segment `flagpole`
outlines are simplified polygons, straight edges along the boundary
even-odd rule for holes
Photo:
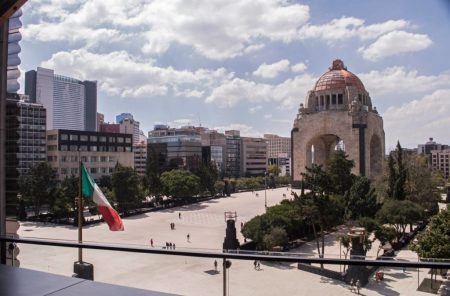
[[[82,164],[80,150],[78,150],[79,164],[79,170],[78,199],[78,242],[82,244],[82,229],[83,211],[83,207],[82,186]],[[82,263],[83,262],[82,255],[82,247],[78,248],[78,262]]]

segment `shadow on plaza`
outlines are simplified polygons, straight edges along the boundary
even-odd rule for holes
[[[210,275],[216,275],[220,273],[219,271],[212,269],[213,270],[209,270],[203,271],[206,273]]]
[[[297,267],[293,266],[293,263],[283,262],[278,262],[266,261],[262,261],[261,264],[264,265],[276,268],[283,270],[287,270],[294,269]]]
[[[27,221],[25,222],[20,222],[21,227],[25,227],[46,228],[62,228],[75,230],[79,228],[78,227],[70,224],[60,224],[48,222],[41,222]],[[101,226],[102,223],[106,223],[103,221],[96,221],[96,223],[89,224],[85,225],[83,225],[83,229],[86,229],[93,228]],[[22,231],[31,232],[34,230],[32,229],[26,229]]]
[[[369,285],[362,288],[361,289],[359,295],[366,295],[363,290],[367,290],[376,292],[381,295],[391,296],[395,296],[400,295],[400,293],[396,291],[391,289],[389,285],[385,284],[383,279],[383,281],[381,282],[373,284],[375,285],[369,284]],[[354,292],[356,295],[356,291],[351,289],[351,286],[341,281],[340,281],[325,277],[321,277],[320,282],[321,283],[326,284],[330,284],[340,286]]]

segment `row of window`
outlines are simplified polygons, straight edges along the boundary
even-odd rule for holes
[[[106,168],[104,167],[100,168],[96,168],[92,167],[94,168],[87,168],[87,169],[91,174],[95,174],[100,173],[105,174],[109,173],[110,174],[113,172],[114,168]],[[68,175],[69,173],[72,175],[78,175],[78,168],[60,168],[60,174],[63,175]]]
[[[120,146],[117,147],[113,146],[92,146],[80,145],[82,146],[74,145],[61,145],[60,150],[63,151],[80,151],[87,152],[85,151],[98,152],[132,152],[132,147],[130,146],[124,146],[126,147]],[[55,145],[49,145],[48,147],[49,151],[55,151],[57,150],[57,146]]]
[[[110,137],[102,136],[90,135],[92,136],[85,135],[61,134],[60,136],[60,140],[65,141],[69,140],[72,141],[85,141],[98,142],[96,141],[103,142],[107,142],[107,138],[109,143],[131,143],[131,137]],[[55,136],[53,135],[49,135],[48,138],[50,141],[50,136]],[[52,140],[56,140],[56,138],[51,137]]]
[[[80,158],[83,163],[90,162],[104,162],[102,163],[109,162],[115,162],[116,158],[113,156],[99,156],[101,157],[95,156],[81,156]],[[61,162],[78,162],[78,156],[68,156],[65,155],[61,156]],[[56,162],[57,160],[57,156],[48,156],[47,159],[50,162]]]

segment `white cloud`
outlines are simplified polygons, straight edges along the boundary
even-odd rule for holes
[[[262,108],[262,107],[261,105],[257,105],[257,106],[249,108],[249,113],[254,114],[259,110],[263,109]]]
[[[366,47],[362,47],[358,50],[362,55],[365,59],[372,61],[376,61],[382,58],[394,55],[410,52],[416,52],[425,49],[430,46],[431,46],[432,42],[428,36],[424,34],[416,34],[410,33],[403,31],[392,31],[380,37],[373,43]]]
[[[291,71],[295,73],[298,73],[303,72],[307,69],[307,65],[303,63],[298,63],[292,66],[291,67]]]
[[[170,127],[177,128],[184,126],[189,126],[193,124],[193,120],[192,119],[182,118],[181,119],[177,119],[170,122],[168,124]]]
[[[246,124],[238,123],[231,123],[231,124],[224,126],[215,127],[212,129],[217,130],[220,132],[224,132],[227,130],[239,130],[241,136],[256,137],[261,137],[263,133],[259,131],[258,131],[253,127]]]
[[[231,79],[234,75],[221,68],[215,70],[199,69],[195,71],[177,70],[171,67],[164,68],[153,65],[153,60],[137,60],[124,51],[101,54],[92,53],[82,49],[69,52],[59,52],[53,55],[49,60],[42,63],[42,66],[55,69],[55,73],[88,80],[99,79],[99,85],[101,90],[111,95],[117,95],[123,97],[142,97],[163,96],[168,95],[172,90],[176,96],[197,97],[202,96],[205,89],[210,89],[219,85],[222,81]]]
[[[365,20],[353,17],[345,17],[345,16],[338,19],[334,19],[325,24],[319,25],[314,25],[308,24],[302,27],[298,31],[298,39],[322,39],[328,42],[332,42],[357,37],[363,40],[376,38],[381,35],[391,31],[407,28],[410,24],[406,21],[401,19],[399,20],[391,20],[381,23],[377,23],[369,25],[365,25]]]
[[[308,74],[303,74],[290,79],[288,79],[279,84],[275,85],[255,82],[239,78],[235,78],[225,81],[219,86],[213,89],[211,93],[206,99],[206,103],[214,103],[222,107],[234,107],[238,102],[246,100],[250,102],[264,102],[275,101],[281,103],[280,107],[287,108],[297,107],[303,101],[307,91],[311,89],[316,79]]]
[[[264,119],[269,119],[273,117],[273,115],[271,114],[266,114],[262,117],[264,117]]]
[[[258,69],[253,72],[253,75],[258,76],[265,78],[274,78],[280,74],[282,72],[288,71],[290,62],[288,60],[284,59],[272,64],[268,64],[264,63],[258,67]]]
[[[245,0],[235,1],[231,4],[226,0],[207,1],[200,4],[194,0],[177,0],[173,1],[157,0],[153,1],[139,0],[122,1],[118,0],[98,1],[99,0],[75,1],[66,0],[61,3],[54,0],[44,0],[31,5],[28,9],[36,15],[37,23],[27,25],[24,31],[26,38],[47,41],[59,40],[73,42],[83,42],[88,46],[93,46],[97,36],[98,39],[96,46],[111,39],[133,38],[133,43],[138,43],[144,53],[159,55],[167,51],[171,44],[176,43],[189,46],[205,57],[219,60],[236,57],[245,53],[260,49],[264,46],[260,39],[275,41],[290,42],[295,39],[299,27],[309,19],[309,7],[305,5],[293,4],[283,0]]]
[[[400,94],[410,93],[414,94],[420,92],[431,92],[437,89],[450,87],[450,73],[446,72],[435,75],[425,76],[427,75],[420,75],[417,70],[408,70],[403,67],[397,66],[387,68],[381,71],[374,70],[367,73],[363,73],[357,74],[358,76],[364,84],[366,88],[371,94],[372,97],[375,97],[386,94],[391,94],[402,93]]]
[[[440,89],[435,91],[431,94],[427,95],[420,99],[414,100],[398,107],[389,107],[383,114],[385,125],[387,147],[393,147],[398,139],[404,147],[416,147],[418,143],[422,142],[431,137],[439,139],[448,139],[448,127],[450,123],[450,89]]]

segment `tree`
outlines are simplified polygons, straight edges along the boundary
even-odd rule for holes
[[[256,244],[257,248],[262,249],[264,245],[264,240],[263,242],[264,237],[268,232],[271,226],[266,215],[259,215],[246,222],[241,231],[244,237],[251,239]]]
[[[383,205],[376,215],[378,220],[383,224],[391,224],[395,228],[397,241],[405,234],[406,226],[421,220],[423,216],[423,208],[416,204],[412,202],[407,200],[401,201],[391,200],[387,200]]]
[[[165,171],[165,167],[166,157],[164,153],[158,149],[158,147],[154,145],[148,145],[147,158],[146,176],[143,180],[144,186],[148,188],[149,194],[157,196],[161,194],[162,189],[162,185],[160,179],[161,174]]]
[[[181,169],[177,169],[166,172],[164,172],[161,176],[162,191],[164,195],[169,196],[176,198],[190,198],[199,193],[200,185],[200,178],[189,171]]]
[[[273,164],[268,166],[268,170],[267,170],[269,174],[272,174],[274,176],[279,176],[279,175],[281,172],[281,170],[279,166],[275,164]]]
[[[389,169],[387,196],[390,198],[397,200],[405,200],[406,196],[405,187],[408,173],[405,164],[403,160],[403,150],[399,142],[397,142],[396,149],[394,153],[395,154],[395,158],[390,154],[388,161],[388,171]]]
[[[55,170],[49,166],[45,161],[29,168],[29,174],[22,176],[19,180],[19,191],[26,204],[33,206],[35,216],[39,216],[42,205],[48,204],[56,193],[57,179],[57,174]]]
[[[144,197],[141,180],[139,176],[133,168],[129,167],[125,167],[119,164],[117,164],[113,172],[112,177],[112,183],[113,193],[116,200],[118,204],[119,211],[124,212],[134,209],[140,206],[142,201]]]
[[[426,230],[417,236],[417,242],[413,242],[410,247],[413,251],[417,252],[420,257],[425,258],[450,258],[450,209],[441,210],[437,215],[432,218]]]
[[[214,183],[215,192],[220,193],[224,192],[225,184],[225,183],[226,182],[222,181],[219,180]]]
[[[332,186],[332,191],[337,194],[342,195],[349,191],[352,186],[353,182],[353,178],[356,177],[351,172],[354,166],[354,161],[347,159],[348,155],[346,155],[344,151],[340,150],[336,150],[333,155],[328,161],[326,167],[326,172],[329,176]]]
[[[349,191],[345,196],[346,204],[346,218],[350,219],[355,220],[362,216],[369,217],[374,217],[379,208],[377,201],[377,197],[375,191],[375,189],[371,188],[371,183],[369,179],[365,177],[359,176],[354,178],[354,182]]]
[[[377,256],[378,256],[383,247],[386,243],[390,243],[392,246],[392,244],[394,240],[397,236],[397,232],[395,228],[387,226],[380,226],[375,230],[374,235],[375,239],[379,240],[380,242],[379,247],[377,251]]]
[[[56,194],[51,197],[53,197],[50,201],[50,208],[53,214],[57,217],[64,217],[68,218],[71,212],[73,212],[75,208],[75,201],[79,194],[79,178],[74,176],[69,176],[71,177],[67,177],[61,182],[60,187]]]
[[[279,246],[284,247],[288,242],[288,236],[286,231],[281,227],[273,227],[269,233],[265,235],[264,234],[263,240],[265,247],[268,250],[272,250],[274,247]]]
[[[211,162],[207,163],[209,164],[201,164],[199,168],[196,172],[195,174],[199,177],[200,182],[199,184],[200,188],[200,192],[202,192],[209,191],[212,195],[215,191],[215,189],[214,185],[218,178],[218,172],[215,163]]]

